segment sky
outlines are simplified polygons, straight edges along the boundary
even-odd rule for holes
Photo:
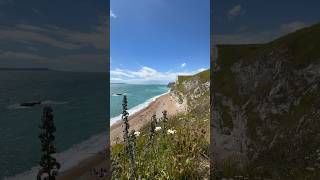
[[[212,27],[213,33],[213,40],[215,44],[230,44],[253,43],[263,43],[268,42],[276,38],[307,26],[320,22],[320,15],[319,10],[320,4],[320,0],[310,0],[306,1],[298,0],[283,1],[279,0],[214,0],[213,9]]]
[[[119,82],[136,84],[161,83],[166,83],[174,81],[177,75],[187,75],[194,74],[209,68],[210,58],[210,0],[118,0],[110,0],[110,51],[111,65],[110,70],[111,82]]]
[[[57,70],[72,71],[107,72],[108,47],[107,26],[109,18],[109,5],[107,0],[50,0],[29,0],[25,1],[17,0],[0,0],[0,67],[9,67],[24,68],[37,67],[48,68]]]

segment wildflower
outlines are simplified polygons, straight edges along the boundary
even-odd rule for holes
[[[137,131],[133,133],[135,134],[134,135],[137,137],[141,134],[139,133],[141,132]]]
[[[176,132],[176,130],[169,129],[168,131],[167,129],[167,134],[175,134]]]
[[[155,128],[155,131],[158,131],[162,129],[160,126],[159,126]]]

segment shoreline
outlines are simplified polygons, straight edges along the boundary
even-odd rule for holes
[[[136,112],[131,115],[129,115],[129,120],[130,130],[135,129],[133,130],[137,131],[148,123],[149,123],[153,114],[156,114],[157,118],[162,116],[162,111],[167,110],[168,114],[169,117],[177,114],[179,110],[174,99],[173,98],[171,93],[166,93],[156,97],[154,101],[150,102],[148,106]],[[122,122],[120,118],[119,120],[114,123],[110,126],[110,144],[112,145],[118,141],[122,141],[122,126],[121,128]],[[116,139],[119,138],[118,140]]]
[[[157,118],[162,116],[162,111],[167,110],[168,112],[168,117],[173,116],[177,114],[181,110],[178,105],[171,93],[169,92],[162,94],[154,97],[152,101],[145,107],[141,109],[129,116],[130,131],[133,129],[137,131],[144,126],[149,123],[153,114],[156,114]],[[106,163],[107,157],[106,159],[106,154],[111,154],[108,152],[101,151],[96,154],[80,162],[76,165],[65,171],[58,176],[56,180],[81,179],[104,179],[104,178],[94,176],[90,175],[90,169],[94,168],[98,169],[103,168],[109,169]],[[110,121],[110,135],[109,140],[111,146],[116,143],[122,142],[122,125],[121,118],[112,124],[112,126]],[[106,179],[112,176],[108,174],[106,177]],[[110,148],[107,149],[110,150]]]
[[[144,109],[149,107],[151,103],[155,101],[160,97],[162,96],[170,93],[170,88],[168,91],[162,94],[158,95],[146,100],[146,101],[133,107],[129,109],[128,110],[129,116],[133,115],[137,113],[138,113]],[[121,118],[122,114],[118,114],[120,115],[110,118],[110,128],[115,124],[121,122]]]

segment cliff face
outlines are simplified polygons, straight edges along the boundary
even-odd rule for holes
[[[218,57],[213,63],[212,86],[212,128],[211,135],[213,156],[216,170],[222,171],[226,163],[234,163],[240,168],[250,167],[252,171],[264,172],[267,176],[278,177],[293,177],[298,174],[313,174],[320,169],[320,25],[316,25],[288,35],[267,44],[257,45],[226,45],[218,46]]]
[[[185,107],[185,111],[200,113],[209,112],[208,108],[210,105],[210,92],[209,94],[210,86],[210,72],[211,71],[207,70],[192,76],[178,76],[178,77],[175,83],[172,87],[171,93],[176,97],[176,101],[180,104]]]

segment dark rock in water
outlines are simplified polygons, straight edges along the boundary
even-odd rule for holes
[[[21,103],[20,106],[26,106],[30,107],[36,105],[41,104],[41,101],[36,101],[34,102],[29,102]]]
[[[124,94],[121,93],[116,93],[116,95],[120,96]]]

